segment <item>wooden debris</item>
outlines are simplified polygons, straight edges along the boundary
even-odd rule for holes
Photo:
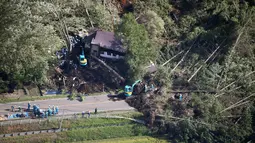
[[[103,65],[111,72],[115,75],[123,82],[125,82],[125,79],[120,75],[113,69],[109,66],[103,61],[96,57],[92,55],[91,56],[91,57]]]

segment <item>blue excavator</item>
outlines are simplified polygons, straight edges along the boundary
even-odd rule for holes
[[[140,80],[135,81],[132,85],[133,86],[127,85],[126,86],[125,85],[124,92],[114,95],[109,94],[108,97],[113,99],[116,98],[121,99],[125,99],[133,95],[138,95],[142,93],[146,93],[146,92],[154,90],[154,88],[153,84],[149,87],[142,81]]]
[[[82,49],[82,53],[79,57],[81,67],[82,66],[86,66],[87,64],[87,60],[84,53],[84,49]]]
[[[136,80],[138,81],[134,81],[136,82],[131,85],[133,86],[126,85],[124,90],[125,96],[125,97],[129,97],[130,96],[134,93],[137,94],[141,93],[144,89],[144,85],[141,80]]]
[[[153,83],[150,87],[146,86],[148,85],[146,84],[140,80],[135,81],[132,85],[133,86],[126,85],[124,90],[125,96],[126,97],[130,97],[132,95],[137,95],[143,92],[145,93],[149,91],[154,90],[154,88]]]

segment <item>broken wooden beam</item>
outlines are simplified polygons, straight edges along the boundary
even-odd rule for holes
[[[113,69],[109,66],[103,61],[96,57],[92,55],[91,56],[91,57],[103,65],[111,72],[115,75],[120,79],[121,79],[122,82],[125,82],[125,79],[120,75]]]

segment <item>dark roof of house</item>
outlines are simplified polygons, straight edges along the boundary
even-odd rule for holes
[[[91,44],[98,45],[103,48],[109,49],[112,50],[119,52],[125,53],[126,51],[126,50],[123,46],[122,42],[118,39],[116,37],[114,34],[115,33],[103,31],[97,31],[95,37],[92,39]]]

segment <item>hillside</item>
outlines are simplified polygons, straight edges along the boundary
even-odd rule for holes
[[[1,13],[0,30],[0,58],[0,93],[12,92],[33,84],[43,87],[55,89],[59,88],[73,92],[100,92],[104,87],[108,90],[123,89],[126,84],[130,85],[139,79],[155,86],[156,91],[133,95],[125,100],[139,111],[143,113],[152,132],[159,135],[165,135],[173,142],[247,142],[255,140],[255,73],[255,23],[255,2],[251,0],[216,0],[212,1],[184,0],[129,0],[125,1],[111,0],[107,1],[81,0],[43,1],[38,0],[10,2],[6,0],[0,2]],[[84,69],[80,64],[77,71],[73,65],[80,62],[75,58],[82,54],[79,49],[75,56],[70,38],[77,37],[82,28],[92,36],[98,30],[114,33],[114,40],[105,44],[99,41],[99,47],[106,51],[96,51],[97,58],[93,58],[93,41],[86,36],[85,42],[81,44],[89,64]],[[68,64],[67,68],[63,68],[63,73],[55,71],[55,67],[60,67],[62,59],[58,59],[55,53],[64,47],[68,50],[68,57],[63,59]],[[116,46],[121,41],[124,52],[103,47],[110,43]],[[74,77],[79,78],[79,84],[88,82],[83,86],[86,90],[74,86]],[[149,65],[155,65],[157,71],[152,74],[147,72]],[[106,57],[117,57],[116,60],[110,60]]]

